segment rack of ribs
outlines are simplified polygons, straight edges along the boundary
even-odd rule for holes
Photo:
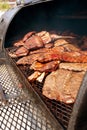
[[[76,99],[76,97],[80,87],[82,81],[85,73],[84,71],[82,72],[75,72],[63,69],[59,69],[55,71],[54,71],[46,77],[43,87],[42,91],[43,95],[49,98],[50,99],[52,99],[63,102],[67,104],[74,103]]]
[[[50,43],[58,39],[64,38],[67,39],[71,39],[75,37],[69,36],[65,36],[59,35],[54,33],[52,34],[46,31],[44,31],[37,33],[34,31],[27,33],[23,38],[13,44],[13,46],[19,47],[21,48],[18,48],[16,52],[15,51],[14,57],[18,57],[28,55],[28,52],[29,54],[30,50],[34,50],[45,47],[47,48],[52,47],[52,43],[51,45]],[[13,56],[13,55],[10,54],[10,56]]]

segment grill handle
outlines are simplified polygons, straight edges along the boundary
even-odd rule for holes
[[[40,2],[52,1],[53,0],[16,0],[16,4],[19,5],[23,5],[21,4],[26,5],[37,3]]]

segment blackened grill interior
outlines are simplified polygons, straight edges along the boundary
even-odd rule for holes
[[[46,3],[42,3],[30,6],[27,6],[20,10],[16,15],[11,23],[8,28],[8,32],[6,34],[5,42],[4,47],[6,48],[10,48],[15,41],[22,38],[24,34],[28,33],[27,32],[35,30],[36,31],[46,30],[49,31],[54,30],[59,32],[59,34],[64,33],[62,32],[74,33],[80,36],[86,35],[87,33],[87,13],[85,1],[73,0],[74,1],[68,0],[67,2],[63,0],[55,0]],[[46,103],[48,107],[54,115],[62,125],[65,129],[67,129],[70,117],[72,112],[73,106],[74,105],[67,105],[60,102],[57,102],[53,100],[50,100],[44,97],[41,93],[41,89],[43,85],[37,82],[33,83],[32,84],[32,85],[37,92],[45,103]],[[25,73],[25,71],[23,71],[22,65],[21,68],[20,68],[25,75],[26,77],[27,73],[33,73],[28,70],[27,68],[28,72]],[[25,67],[27,67],[26,65]]]
[[[64,31],[72,32],[76,34],[83,35],[87,34],[87,28],[86,30],[87,24],[87,18],[86,5],[84,1],[84,0],[83,1],[83,3],[77,0],[69,0],[65,2],[64,0],[55,0],[45,3],[45,2],[40,4],[29,6],[20,10],[16,15],[9,26],[8,31],[6,35],[5,42],[5,47],[11,46],[12,42],[9,41],[11,41],[19,39],[23,37],[23,35],[30,31],[32,31],[34,30],[38,32],[39,31],[45,30],[50,31],[54,30],[60,32],[61,35],[61,32],[66,32]]]

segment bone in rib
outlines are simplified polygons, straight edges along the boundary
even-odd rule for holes
[[[43,64],[39,62],[35,61],[30,67],[30,69],[32,69],[36,71],[43,72],[51,72],[57,69],[59,65],[59,61],[52,61],[47,63],[43,63]]]
[[[64,48],[62,47],[55,47],[57,48],[53,48],[47,49],[48,48],[43,48],[43,49],[42,53],[40,49],[40,52],[35,53],[21,58],[16,62],[18,66],[20,64],[26,65],[24,64],[31,64],[35,61],[36,61],[40,58],[41,54],[42,56],[46,53],[50,53],[53,52],[57,50],[58,51],[59,49],[59,53],[60,52],[64,51]],[[49,60],[49,57],[48,58]],[[53,51],[53,50],[54,50],[54,51]]]
[[[78,71],[76,72],[81,71],[87,71],[87,63],[69,63],[65,62],[67,63],[61,63],[59,64],[59,68],[69,70]]]
[[[72,51],[70,52],[65,49],[67,48],[65,48],[61,50],[59,50],[59,47],[55,47],[50,50],[50,51],[40,55],[40,57],[38,57],[38,61],[43,63],[44,62],[52,61],[53,60],[57,60],[69,62],[73,62],[76,63],[74,62],[82,63],[86,63],[87,61],[87,55],[82,51]]]
[[[44,95],[50,99],[54,99],[65,103],[68,104],[73,103],[75,102],[78,91],[84,76],[85,72],[75,72],[67,70],[61,69],[57,69],[59,70],[54,71],[46,77],[43,87],[42,91],[43,95]]]

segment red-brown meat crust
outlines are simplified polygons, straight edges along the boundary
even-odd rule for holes
[[[38,63],[37,61],[33,63],[30,67],[30,69],[32,69],[36,71],[45,72],[51,72],[57,69],[59,65],[58,62],[59,61],[52,61],[47,63],[43,63],[43,64],[39,62]]]
[[[60,50],[56,48],[52,48],[50,51],[40,55],[40,57],[38,57],[38,61],[43,63],[44,62],[52,61],[53,60],[57,60],[69,62],[72,62],[77,63],[75,62],[80,63],[86,63],[87,61],[87,55],[82,51],[73,51],[69,52],[65,50],[64,52],[64,49]]]
[[[26,56],[27,55],[29,51],[24,47],[23,46],[18,49],[17,50],[15,53],[16,56],[18,57],[22,56]]]
[[[42,40],[39,36],[34,36],[36,35],[33,36],[26,41],[24,45],[24,47],[30,50],[32,49],[36,49],[40,48],[44,46],[44,44]]]
[[[35,61],[37,60],[40,55],[41,54],[36,53],[38,54],[34,54],[20,58],[16,63],[18,65],[22,65],[20,64],[25,65],[27,64],[30,65]]]
[[[36,33],[37,32],[34,31],[30,32],[25,35],[24,36],[22,41],[24,42],[30,38],[30,37]]]
[[[75,72],[62,69],[57,69],[59,70],[54,71],[46,77],[42,91],[43,95],[44,95],[50,99],[55,99],[55,100],[63,102],[67,104],[74,103],[76,99],[78,91],[80,87],[82,81],[85,74],[84,70],[83,72]]]

